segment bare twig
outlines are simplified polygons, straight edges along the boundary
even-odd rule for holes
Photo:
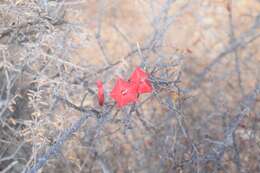
[[[39,157],[34,165],[25,172],[28,173],[37,173],[39,169],[41,169],[51,157],[59,153],[62,147],[66,140],[68,140],[73,134],[74,133],[78,131],[79,129],[92,114],[91,112],[87,113],[84,113],[79,120],[74,123],[73,123],[71,127],[67,129],[62,132],[60,137],[58,137],[58,138],[52,146],[48,149],[46,153]]]

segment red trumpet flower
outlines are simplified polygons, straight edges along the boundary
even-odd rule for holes
[[[137,91],[139,94],[144,93],[149,93],[153,91],[152,85],[151,84],[149,80],[149,75],[139,67],[138,66],[132,74],[129,80],[131,84],[132,85],[136,85],[137,87]]]
[[[118,78],[115,85],[110,94],[110,95],[117,103],[117,105],[119,108],[124,106],[130,103],[136,102],[137,100],[137,90],[136,85],[132,85],[132,84],[120,78]]]
[[[96,80],[96,84],[98,89],[98,102],[100,106],[103,106],[104,102],[104,90],[102,81],[98,80],[97,82]]]

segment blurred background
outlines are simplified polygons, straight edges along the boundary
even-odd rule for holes
[[[260,0],[0,0],[0,173],[36,172],[49,173],[115,173],[187,173],[191,172],[204,173],[208,172],[223,173],[260,173],[260,8]],[[154,89],[152,93],[142,95],[137,103],[120,109],[114,106],[114,101],[108,96],[118,77],[127,79],[138,65],[149,74]],[[97,102],[97,94],[96,80],[102,80],[105,88],[105,104],[102,108]]]

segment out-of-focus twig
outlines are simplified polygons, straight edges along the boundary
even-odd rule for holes
[[[196,75],[192,82],[192,87],[190,88],[194,89],[198,88],[201,84],[203,80],[211,70],[211,69],[225,58],[226,56],[239,48],[243,48],[244,47],[248,44],[254,41],[260,37],[260,33],[256,30],[254,28],[249,31],[243,34],[238,38],[231,43],[220,53],[199,73]]]
[[[79,120],[74,123],[73,123],[71,127],[63,131],[52,146],[48,149],[46,153],[39,157],[34,165],[29,169],[24,172],[29,173],[37,173],[37,171],[43,167],[50,158],[50,157],[55,155],[60,152],[61,149],[66,140],[68,140],[72,135],[74,133],[79,130],[82,125],[88,118],[94,114],[93,112],[88,112],[90,113],[84,113]]]

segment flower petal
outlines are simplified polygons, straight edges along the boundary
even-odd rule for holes
[[[99,80],[97,81],[96,82],[98,90],[98,102],[100,106],[103,106],[104,102],[104,90],[102,81]]]
[[[133,85],[137,85],[138,87],[138,93],[148,93],[152,92],[153,89],[151,84],[149,80],[148,81],[149,77],[149,76],[144,70],[139,67],[138,66],[132,74],[129,80],[132,84]]]
[[[133,85],[127,81],[122,80],[124,79],[118,78],[115,85],[110,94],[111,97],[117,102],[117,106],[120,107],[122,107],[130,103],[132,103],[136,101],[137,99],[137,89],[135,85]]]

